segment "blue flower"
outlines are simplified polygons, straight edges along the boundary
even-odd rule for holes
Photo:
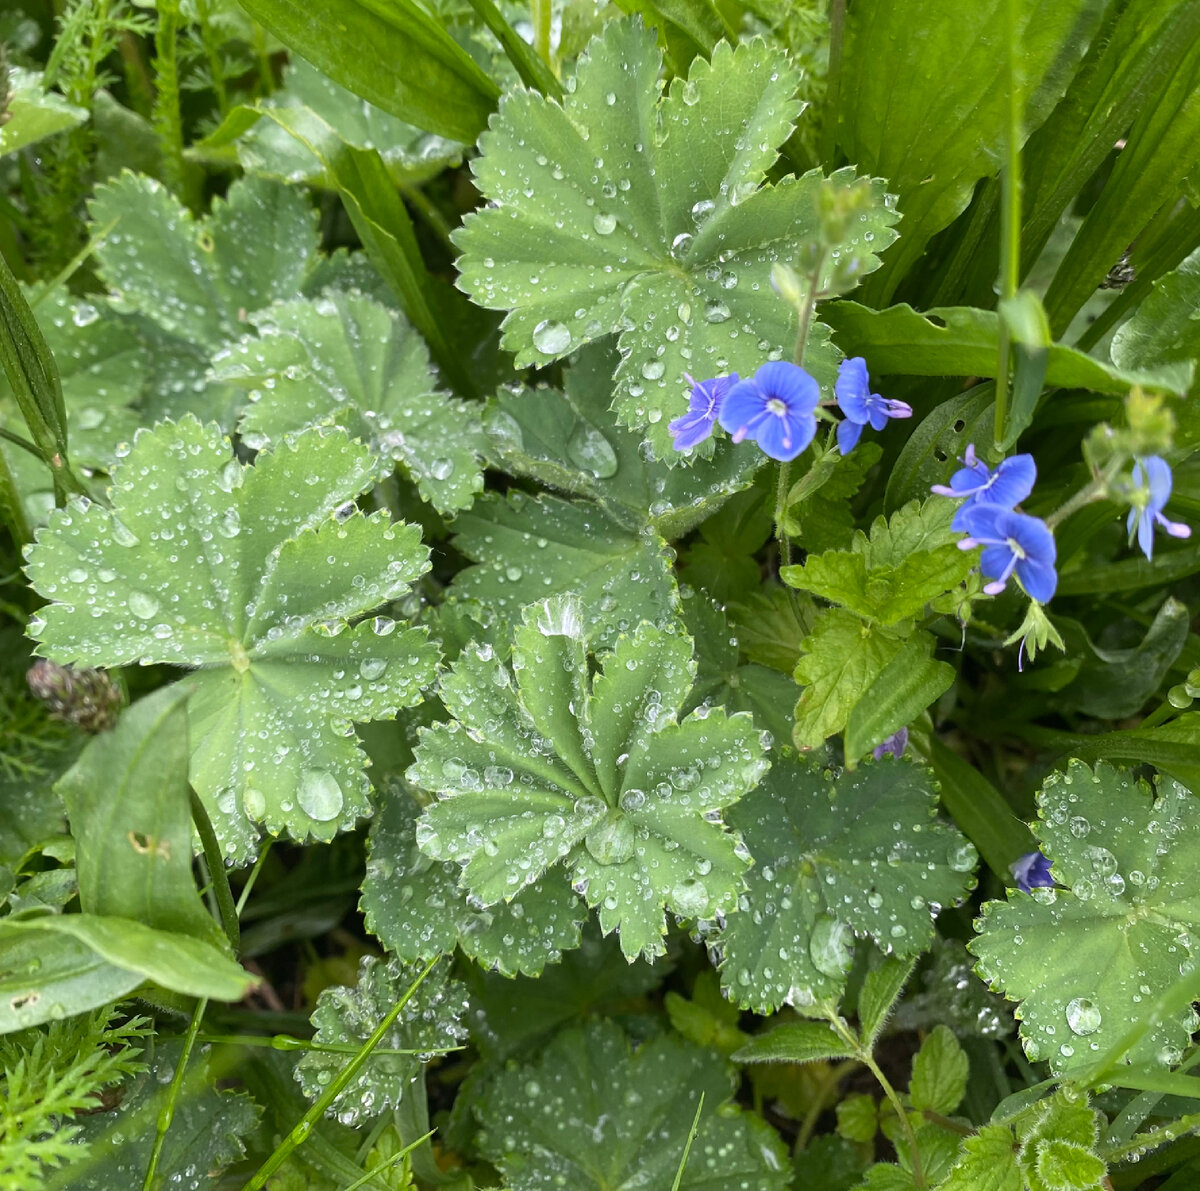
[[[1038,850],[1023,855],[1011,865],[1011,871],[1019,889],[1029,894],[1034,887],[1052,887],[1054,882],[1050,874],[1051,862]]]
[[[1132,478],[1137,491],[1133,494],[1133,504],[1128,514],[1127,527],[1131,542],[1136,530],[1138,544],[1148,560],[1152,558],[1154,524],[1159,523],[1172,537],[1189,538],[1192,530],[1187,525],[1170,521],[1161,513],[1171,495],[1172,477],[1170,466],[1160,456],[1149,456],[1135,462]]]
[[[773,361],[761,366],[753,377],[740,381],[725,394],[718,415],[719,423],[737,443],[748,437],[754,439],[769,457],[785,462],[793,460],[810,444],[816,433],[815,411],[820,399],[819,385],[806,371],[791,362]]]
[[[674,450],[683,451],[695,446],[711,434],[724,398],[730,388],[739,382],[739,376],[735,373],[727,377],[696,381],[685,372],[685,377],[692,386],[689,401],[688,413],[673,420],[668,424],[668,430],[674,437]]]
[[[884,398],[870,391],[869,378],[865,358],[856,357],[844,359],[841,363],[835,387],[837,403],[846,418],[838,424],[837,439],[840,453],[845,456],[857,445],[863,430],[868,423],[875,431],[883,431],[889,419],[912,417],[912,408],[904,402]]]
[[[1014,571],[1023,588],[1032,599],[1043,604],[1050,600],[1057,586],[1055,541],[1052,532],[1041,519],[1013,511],[996,504],[977,503],[962,511],[963,528],[969,536],[958,543],[961,549],[969,549],[981,544],[984,548],[980,562],[981,572],[991,580],[982,590],[993,595],[1002,591]]]
[[[873,755],[876,760],[881,760],[887,754],[899,759],[905,751],[908,743],[909,736],[907,727],[902,727],[895,733],[873,749]]]
[[[1032,456],[1027,454],[1016,455],[1002,461],[993,473],[975,454],[973,444],[969,444],[962,460],[964,467],[953,474],[949,486],[935,485],[931,489],[934,493],[954,498],[966,498],[951,523],[955,530],[965,530],[964,514],[975,504],[986,503],[1012,509],[1031,494],[1036,478],[1036,465]]]

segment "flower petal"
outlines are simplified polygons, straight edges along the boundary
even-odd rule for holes
[[[1022,587],[1031,598],[1042,604],[1048,603],[1053,596],[1057,586],[1057,574],[1053,564],[1033,557],[1018,561],[1015,570]]]
[[[837,442],[840,453],[844,456],[849,454],[857,444],[863,431],[863,426],[847,417],[839,423],[837,429]]]
[[[820,388],[815,379],[803,369],[787,361],[770,361],[759,368],[753,379],[763,395],[763,401],[776,398],[784,402],[791,414],[812,413],[820,399]]]
[[[987,500],[991,503],[999,504],[1011,509],[1029,496],[1036,480],[1036,465],[1032,456],[1027,454],[1013,456],[1003,461],[992,476],[987,491]]]
[[[755,437],[763,451],[770,457],[783,462],[791,461],[804,451],[815,436],[816,420],[811,414],[797,416],[768,414],[756,429]]]
[[[767,398],[759,387],[755,378],[747,378],[734,385],[724,395],[718,414],[718,422],[729,434],[745,433],[753,420],[764,412]]]
[[[860,357],[845,358],[840,365],[835,386],[835,394],[837,402],[845,416],[855,423],[864,424],[868,418],[867,403],[869,395],[869,377],[865,359]]]

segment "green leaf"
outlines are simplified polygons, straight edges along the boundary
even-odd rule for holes
[[[870,622],[890,626],[919,614],[925,605],[961,583],[974,565],[974,557],[958,548],[959,535],[949,527],[955,508],[945,499],[930,498],[922,503],[910,502],[887,519],[879,516],[872,525],[869,537],[859,531],[848,549],[811,555],[803,565],[781,567],[781,578],[790,585],[841,605]]]
[[[1024,1191],[1024,1185],[1016,1157],[1014,1140],[1011,1132],[1006,1126],[989,1124],[981,1127],[979,1132],[965,1139],[961,1155],[946,1181],[940,1185],[939,1191]]]
[[[469,982],[471,994],[470,1023],[472,1040],[488,1058],[503,1058],[520,1051],[535,1051],[563,1025],[594,1016],[620,1017],[637,1011],[647,994],[660,984],[670,965],[667,960],[624,962],[615,939],[603,939],[593,925],[584,930],[581,946],[564,954],[561,962],[547,966],[538,978],[518,976],[514,979],[469,966],[463,977]]]
[[[1029,1191],[1098,1191],[1107,1168],[1094,1152],[1098,1140],[1100,1120],[1096,1111],[1089,1107],[1086,1097],[1063,1090],[1034,1106],[1017,1121],[1017,1133],[1021,1143],[1019,1160]],[[1076,1174],[1091,1181],[1080,1183],[1071,1181]]]
[[[68,935],[39,932],[6,932],[0,929],[0,1035],[77,1014],[120,1000],[142,983],[142,976],[105,960],[83,943]]]
[[[1188,51],[1132,125],[1101,193],[1086,215],[1043,298],[1055,335],[1062,334],[1123,252],[1138,237],[1164,202],[1174,200],[1185,180],[1200,162],[1200,42],[1193,37]]]
[[[879,1116],[876,1101],[871,1095],[864,1093],[854,1093],[845,1097],[836,1107],[838,1135],[848,1140],[864,1144],[873,1143],[879,1128]]]
[[[1056,695],[1062,706],[1075,708],[1098,718],[1117,720],[1136,714],[1151,696],[1156,692],[1183,649],[1189,633],[1190,615],[1187,605],[1169,597],[1157,612],[1141,643],[1126,649],[1104,649],[1087,640],[1077,678]]]
[[[497,86],[435,19],[410,0],[392,0],[386,7],[361,0],[245,0],[244,8],[256,20],[332,80],[385,111],[428,131],[471,144],[485,125],[499,95]],[[394,67],[401,60],[405,64],[402,72]]]
[[[909,640],[851,711],[846,724],[844,739],[844,757],[850,766],[902,728],[911,723],[952,686],[956,678],[954,666],[928,656],[930,639],[923,633]]]
[[[545,964],[560,962],[563,952],[579,946],[581,926],[588,913],[572,890],[546,878],[522,890],[512,901],[483,909],[473,907],[457,883],[458,865],[430,861],[417,847],[414,830],[421,807],[401,788],[388,788],[372,827],[369,854],[361,904],[368,929],[379,938],[388,952],[408,963],[453,951],[456,944],[481,965],[507,976],[540,974]]]
[[[1200,305],[1200,250],[1194,252],[1175,270],[1156,280],[1151,294],[1141,303],[1133,316],[1115,332],[1111,346],[1112,357],[1119,367],[1127,369],[1162,368],[1167,365],[1184,365],[1189,374],[1200,355],[1200,321],[1193,316]]]
[[[73,913],[0,919],[0,942],[22,934],[31,936],[43,947],[47,935],[67,937],[78,942],[106,962],[144,979],[185,995],[237,1002],[259,981],[218,948],[193,937],[155,929],[126,917]]]
[[[750,1040],[731,1056],[734,1061],[742,1064],[771,1062],[802,1063],[827,1059],[853,1057],[857,1052],[826,1023],[813,1021],[795,1021],[782,1024]]]
[[[681,918],[708,918],[735,908],[745,865],[737,837],[724,830],[720,811],[751,790],[768,767],[751,717],[702,708],[680,721],[677,715],[690,691],[695,670],[689,637],[644,623],[599,659],[601,672],[590,682],[578,603],[560,598],[532,606],[514,636],[512,672],[496,659],[490,647],[466,649],[442,682],[442,698],[454,719],[424,731],[408,779],[442,798],[425,810],[417,840],[426,855],[463,865],[462,883],[486,906],[511,898],[556,865],[599,914],[604,933],[617,929],[625,956],[662,954],[666,908]],[[489,824],[486,839],[479,829],[481,820]]]
[[[531,478],[544,485],[596,502],[615,523],[633,532],[651,529],[669,540],[678,539],[718,510],[730,495],[746,488],[765,461],[761,454],[739,450],[727,441],[716,442],[712,458],[697,468],[673,467],[645,456],[643,436],[624,427],[610,410],[617,353],[601,345],[588,346],[574,358],[565,375],[563,391],[545,388],[515,391],[505,388],[489,401],[484,421],[490,460],[511,474]]]
[[[798,73],[783,54],[758,42],[714,47],[711,63],[700,58],[659,97],[660,56],[653,33],[634,22],[612,20],[580,59],[574,83],[560,104],[520,89],[505,96],[473,169],[488,206],[468,216],[458,234],[460,285],[483,307],[508,310],[503,343],[516,353],[517,366],[546,364],[615,331],[622,358],[614,407],[625,425],[645,430],[657,456],[674,457],[666,423],[686,410],[686,371],[697,377],[752,371],[773,352],[790,351],[796,328],[795,310],[776,296],[768,283],[772,263],[793,258],[797,245],[818,235],[820,171],[759,189],[797,115]],[[843,250],[862,253],[865,272],[878,265],[866,245],[880,251],[892,241],[896,213],[882,204],[883,184],[873,182],[877,206]],[[838,358],[819,323],[811,339],[805,365],[828,387]],[[848,185],[855,175],[847,168],[834,177]]]
[[[694,591],[683,598],[683,619],[696,644],[697,664],[696,684],[685,707],[689,709],[702,703],[723,707],[730,712],[747,712],[776,739],[782,741],[789,737],[792,725],[791,710],[796,694],[795,685],[789,677],[755,663],[741,664],[739,643],[720,608],[705,596]]]
[[[932,740],[929,759],[940,786],[942,806],[978,850],[984,861],[1003,883],[1011,880],[1011,865],[1022,855],[1035,849],[1036,842],[1026,825],[1018,819],[1003,796],[977,769],[934,736]]]
[[[883,455],[878,442],[860,442],[849,457],[835,452],[832,459],[820,460],[807,475],[793,485],[788,497],[788,516],[796,542],[810,554],[846,548],[854,536],[854,520],[850,502],[865,482],[867,474]]]
[[[913,1107],[920,1111],[931,1111],[948,1117],[957,1109],[965,1093],[969,1072],[969,1060],[952,1031],[944,1025],[939,1025],[927,1036],[913,1060],[912,1076],[909,1093]]]
[[[973,0],[956,8],[954,23],[946,23],[936,0],[920,0],[900,6],[881,0],[869,0],[848,11],[839,90],[837,140],[847,159],[888,179],[905,214],[904,239],[872,286],[873,303],[882,304],[921,256],[932,236],[952,222],[968,205],[977,181],[998,172],[1009,121],[1009,86],[1004,46],[1010,41],[1019,58],[1015,100],[1025,130],[1037,129],[1065,90],[1099,21],[1103,5],[1085,0],[1020,0],[1013,9],[1014,27],[1008,32],[999,0]]]
[[[147,1068],[124,1081],[101,1110],[76,1116],[78,1131],[72,1142],[80,1147],[80,1156],[68,1169],[46,1176],[45,1191],[112,1191],[114,1187],[130,1186],[131,1171],[145,1172],[155,1141],[159,1118],[169,1102],[171,1082],[181,1056],[181,1045],[173,1039],[157,1046]],[[212,1188],[220,1172],[246,1154],[246,1141],[258,1122],[260,1109],[245,1092],[218,1090],[216,1071],[201,1059],[193,1061],[174,1109],[156,1169],[165,1186],[180,1184]]]
[[[43,72],[29,70],[13,65],[8,72],[9,100],[7,106],[7,121],[0,125],[0,156],[13,153],[55,134],[77,126],[88,119],[88,110],[72,104],[55,92],[43,90]]]
[[[504,1070],[477,1109],[484,1129],[479,1139],[481,1151],[498,1167],[511,1191],[531,1191],[552,1185],[566,1191],[595,1191],[632,1184],[668,1188],[678,1168],[700,1097],[705,1096],[699,1132],[679,1186],[681,1190],[734,1186],[750,1191],[781,1191],[787,1184],[785,1155],[775,1133],[759,1119],[726,1103],[734,1090],[729,1066],[710,1051],[667,1037],[657,1037],[633,1051],[618,1027],[605,1021],[560,1033],[537,1063]]]
[[[435,1051],[454,1046],[467,1034],[461,1020],[467,1006],[464,987],[448,978],[449,966],[444,960],[428,975],[363,1066],[327,1110],[343,1124],[354,1125],[395,1107],[422,1069],[421,1055],[386,1053],[399,1050]],[[369,956],[362,960],[354,987],[334,986],[321,991],[311,1018],[315,1043],[348,1047],[351,1054],[363,1044],[421,972],[418,966]],[[307,1050],[296,1065],[295,1076],[308,1099],[316,1100],[347,1061],[347,1055],[336,1051]]]
[[[386,718],[417,701],[434,676],[437,654],[421,629],[399,629],[385,616],[347,628],[346,623],[405,593],[429,565],[417,529],[378,513],[364,518],[348,502],[370,484],[376,467],[368,451],[338,431],[312,431],[288,440],[247,468],[238,463],[218,429],[189,419],[141,433],[113,474],[112,507],[74,505],[56,512],[28,556],[32,585],[50,600],[32,629],[47,657],[94,666],[161,663],[188,667],[191,780],[231,861],[254,856],[260,821],[271,831],[328,839],[369,811],[364,764],[350,722]],[[169,510],[170,534],[161,532]]]
[[[872,938],[885,951],[907,959],[925,949],[934,931],[933,921],[942,906],[958,904],[973,885],[974,849],[952,828],[934,820],[937,796],[929,773],[905,761],[870,763],[831,782],[823,770],[789,757],[775,760],[768,776],[728,814],[730,823],[739,831],[755,862],[747,877],[739,909],[708,942],[719,958],[725,993],[745,1008],[766,1013],[788,1003],[800,1008],[838,999],[852,960],[855,936]]]
[[[651,531],[632,533],[613,522],[595,506],[547,495],[532,499],[517,489],[507,495],[487,494],[455,522],[454,546],[474,563],[457,574],[450,590],[462,599],[479,601],[488,614],[514,623],[523,608],[552,594],[578,597],[586,637],[596,648],[611,647],[619,633],[629,630],[641,620],[662,623],[678,615],[679,597],[671,565],[673,555],[663,539]]]
[[[1000,319],[995,312],[968,307],[935,307],[921,314],[905,303],[877,310],[848,300],[821,305],[822,317],[831,325],[839,347],[850,355],[862,354],[870,358],[872,369],[884,375],[991,377],[995,376]],[[1051,344],[1047,350],[1045,383],[1049,386],[1123,395],[1136,383],[1180,394],[1188,392],[1194,368],[1181,355],[1120,355],[1116,367],[1063,344]]]
[[[1093,770],[1074,760],[1066,773],[1049,774],[1038,796],[1040,849],[1051,859],[1054,878],[1066,889],[1041,890],[1034,896],[1010,889],[1007,902],[985,902],[977,936],[970,945],[985,979],[1022,1005],[1018,1011],[1026,1053],[1033,1059],[1046,1058],[1056,1073],[1088,1063],[1110,1048],[1153,1004],[1153,997],[1192,965],[1188,932],[1200,918],[1200,885],[1196,880],[1200,822],[1195,796],[1170,778],[1160,778],[1156,800],[1149,786],[1102,762]],[[1171,1064],[1188,1041],[1190,1012],[1153,1023],[1126,1059]]]
[[[445,514],[469,507],[484,483],[478,459],[483,440],[473,407],[438,391],[424,343],[403,317],[366,296],[329,291],[319,299],[278,303],[250,318],[262,338],[250,336],[215,356],[212,377],[250,390],[251,402],[239,422],[244,442],[259,450],[284,435],[319,425],[337,424],[372,447],[376,453],[399,464],[433,505]]]
[[[248,177],[231,185],[227,200],[217,200],[209,217],[197,220],[160,182],[126,172],[114,181],[98,186],[88,208],[94,234],[111,226],[94,249],[100,275],[110,288],[117,310],[140,313],[173,338],[213,350],[245,333],[247,315],[274,302],[296,296],[317,261],[318,244],[315,214],[301,191],[266,179]]]
[[[814,748],[845,727],[853,710],[889,665],[905,649],[906,635],[890,628],[872,628],[851,611],[835,607],[821,614],[812,631],[802,642],[803,653],[795,669],[795,679],[804,687],[796,706],[796,725],[792,736],[798,748]]]
[[[885,958],[865,976],[859,993],[857,1009],[864,1049],[872,1050],[905,985],[911,976],[916,957],[905,960],[894,956]]]
[[[393,177],[404,182],[416,184],[460,163],[465,146],[458,141],[431,134],[362,99],[301,58],[292,58],[283,71],[284,84],[262,106],[294,108],[302,120],[305,109],[314,113],[347,144],[359,149],[377,148]],[[252,109],[239,109],[228,120],[230,134],[253,115],[257,122],[238,137],[223,136],[224,126],[200,144],[199,149],[218,148],[232,139],[236,144],[238,161],[246,171],[290,182],[302,181],[333,188],[335,184],[320,159],[275,121],[259,119]],[[242,112],[248,113],[231,123]]]
[[[189,746],[185,688],[177,685],[158,690],[123,713],[115,728],[89,740],[75,764],[54,787],[66,805],[76,845],[80,906],[85,913],[132,918],[157,929],[191,936],[221,948],[225,936],[202,902],[192,873],[192,829],[188,786]]]

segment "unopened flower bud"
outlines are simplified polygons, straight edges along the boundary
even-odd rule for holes
[[[30,690],[47,708],[52,718],[71,724],[84,732],[95,734],[113,727],[124,700],[121,690],[103,669],[76,669],[71,666],[62,666],[46,659],[38,659],[28,671],[27,680]]]

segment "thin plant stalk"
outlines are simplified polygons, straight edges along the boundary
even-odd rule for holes
[[[1020,283],[1020,240],[1022,205],[1021,156],[1021,114],[1017,89],[1018,63],[1016,0],[1005,0],[1005,24],[1007,101],[1006,161],[1001,180],[1000,217],[1000,255],[999,288],[1001,301],[1015,299]],[[999,325],[994,418],[994,441],[998,450],[1007,433],[1008,403],[1010,386],[1011,342],[1005,322],[1002,318]]]
[[[316,1124],[340,1094],[351,1082],[382,1040],[404,1007],[417,991],[441,957],[435,957],[424,968],[414,982],[381,1021],[379,1025],[253,1176],[244,1185],[241,1191],[261,1191],[270,1177],[309,1136]]]
[[[201,998],[196,1004],[184,1039],[181,1053],[165,1103],[158,1114],[155,1137],[143,1184],[142,1191],[152,1191],[156,1184],[156,1174],[167,1133],[172,1123],[186,1071],[208,1003],[207,998]]]

